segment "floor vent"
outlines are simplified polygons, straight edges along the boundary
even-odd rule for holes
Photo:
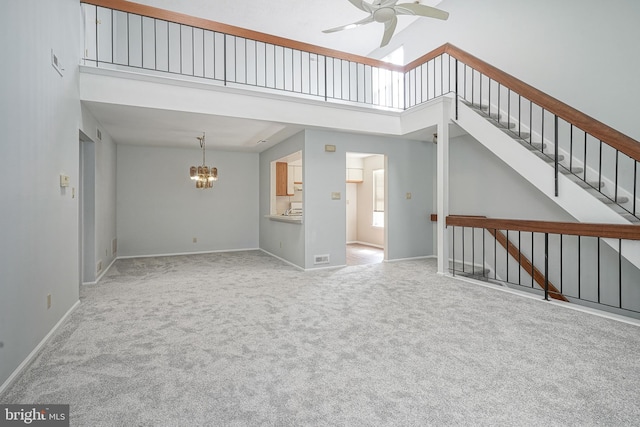
[[[326,255],[315,255],[314,258],[314,263],[315,265],[320,264],[329,264],[330,262],[330,258],[329,254],[324,254]]]

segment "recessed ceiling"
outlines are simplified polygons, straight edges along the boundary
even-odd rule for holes
[[[220,150],[247,151],[261,151],[301,131],[302,127],[271,122],[194,113],[90,102],[83,103],[118,144],[143,145],[166,147],[198,147],[197,136],[201,136],[203,132],[208,135],[206,139],[207,147]]]

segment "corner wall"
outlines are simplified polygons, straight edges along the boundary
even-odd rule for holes
[[[433,229],[428,217],[434,210],[432,181],[435,175],[432,159],[435,155],[434,144],[388,137],[353,134],[329,131],[307,130],[303,155],[305,179],[305,268],[314,268],[314,255],[330,254],[331,263],[327,266],[346,265],[346,187],[345,176],[347,152],[369,153],[386,155],[387,163],[385,169],[387,177],[387,228],[386,233],[387,259],[392,260],[433,255]],[[336,152],[324,152],[325,144],[336,145]],[[332,192],[340,192],[341,200],[332,200]],[[412,199],[405,198],[408,192],[412,193]]]
[[[305,251],[305,224],[288,223],[273,221],[266,217],[270,214],[271,192],[271,162],[275,161],[298,151],[303,151],[303,192],[304,220],[306,224],[307,206],[306,202],[307,196],[309,175],[304,151],[305,132],[303,131],[274,146],[260,153],[259,168],[259,247],[264,250],[289,262],[304,269]]]
[[[0,385],[5,383],[12,374],[74,305],[79,299],[78,232],[78,204],[73,191],[78,187],[78,133],[80,118],[80,106],[78,90],[78,69],[80,46],[80,8],[77,0],[22,0],[3,2],[0,17],[0,38],[7,63],[0,81],[0,131],[3,141],[0,145],[0,193],[3,199],[0,206]],[[65,69],[62,77],[51,65],[51,48]],[[60,174],[70,176],[70,187],[60,187]],[[51,295],[51,307],[47,309],[47,295]]]
[[[116,236],[116,145],[112,138],[102,127],[91,113],[86,108],[82,106],[82,117],[81,130],[93,140],[95,155],[95,165],[84,165],[84,167],[93,167],[95,172],[95,185],[94,192],[95,196],[94,239],[93,257],[84,263],[92,268],[92,273],[94,280],[98,278],[116,258],[117,253],[113,251],[112,243]],[[96,271],[96,265],[101,262],[102,270]],[[98,139],[97,134],[99,128],[103,139]],[[90,252],[85,249],[84,258]]]

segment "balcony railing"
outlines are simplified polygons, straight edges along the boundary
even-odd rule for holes
[[[566,174],[631,220],[640,220],[638,200],[640,145],[637,141],[551,97],[454,46],[446,44],[402,67],[365,57],[358,56],[121,0],[83,0],[82,8],[86,22],[84,64],[100,67],[124,67],[167,74],[176,74],[223,84],[249,86],[335,102],[347,102],[384,108],[407,109],[449,93],[456,93],[456,111],[460,100],[469,104],[518,141],[537,151],[553,163],[557,195],[560,172]]]
[[[631,260],[639,256],[640,227],[633,225],[620,225],[573,223],[497,219],[466,216],[449,216],[446,221],[451,236],[451,274],[469,276],[474,278],[512,285],[552,298],[603,308],[608,308],[623,314],[640,313],[640,271]]]
[[[82,5],[85,22],[85,50],[83,60],[85,65],[124,67],[194,77],[227,84],[245,85],[310,96],[326,100],[351,102],[401,110],[405,106],[402,68],[370,59],[345,54],[220,24],[122,1],[87,1]],[[189,25],[195,20],[197,25]]]

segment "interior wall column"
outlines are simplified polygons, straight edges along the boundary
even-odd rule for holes
[[[442,113],[437,125],[437,143],[436,192],[437,216],[436,228],[437,246],[437,260],[438,274],[447,274],[449,270],[449,246],[448,235],[446,227],[446,218],[449,214],[449,124],[451,117],[451,107],[453,104],[452,99],[448,97],[442,97]]]

